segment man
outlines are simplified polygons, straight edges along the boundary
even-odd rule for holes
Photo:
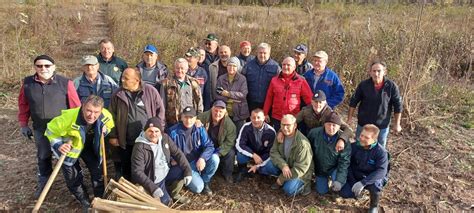
[[[298,194],[307,195],[311,193],[311,178],[313,171],[313,156],[310,144],[307,138],[302,133],[297,130],[296,118],[290,114],[282,116],[281,125],[281,130],[284,135],[284,139],[282,143],[277,141],[273,145],[270,152],[270,161],[262,168],[261,173],[269,175],[278,175],[278,178],[271,188],[275,190],[283,187],[284,192],[289,196],[294,196]]]
[[[357,142],[352,144],[352,148],[350,165],[348,170],[347,183],[342,188],[340,193],[343,198],[359,198],[364,188],[370,192],[370,199],[369,212],[378,212],[378,205],[383,187],[388,180],[388,171],[389,165],[388,154],[384,147],[383,147],[376,141],[380,131],[377,126],[371,124],[367,124],[362,127],[362,131]]]
[[[265,117],[262,109],[256,108],[251,113],[251,121],[243,125],[239,133],[236,143],[237,155],[237,159],[239,171],[236,176],[235,181],[240,182],[245,174],[252,172],[254,173],[258,172],[261,173],[261,169],[270,161],[270,153],[275,137],[275,130],[269,124],[265,123]],[[251,163],[250,170],[247,165],[251,161]]]
[[[313,64],[313,69],[305,73],[304,76],[314,94],[318,90],[323,90],[326,96],[328,105],[333,109],[343,101],[345,92],[341,81],[336,73],[326,66],[328,62],[328,54],[324,51],[318,51],[313,55],[312,66]]]
[[[221,76],[227,74],[227,63],[231,55],[231,51],[229,47],[225,45],[221,45],[219,48],[219,59],[213,63],[209,66],[210,81],[211,97],[211,102],[212,102],[216,99],[217,93],[216,89],[217,79]]]
[[[172,198],[182,203],[190,203],[189,199],[178,195],[184,185],[188,185],[192,179],[192,170],[186,157],[167,134],[162,133],[161,121],[155,117],[151,117],[146,123],[143,131],[136,140],[136,144],[133,149],[132,156],[132,180],[136,183],[144,187],[146,191],[150,193],[154,197],[160,199],[163,204],[168,205],[172,203]],[[173,170],[180,170],[184,171],[184,175],[179,175]],[[176,165],[172,165],[172,161],[176,162]]]
[[[116,83],[121,84],[120,79],[121,76],[123,71],[128,67],[127,63],[121,58],[114,55],[114,46],[112,42],[108,39],[102,39],[99,43],[99,48],[100,52],[97,56],[100,66],[100,71],[104,74],[110,76]]]
[[[310,88],[305,80],[295,72],[296,67],[295,60],[290,57],[286,57],[282,63],[282,71],[279,75],[272,78],[267,92],[263,109],[265,113],[267,122],[271,122],[274,128],[278,130],[280,129],[280,120],[284,114],[291,114],[295,116],[300,110],[300,106],[302,98],[307,105],[311,103],[312,93]],[[269,114],[271,108],[271,119]]]
[[[110,107],[110,111],[115,121],[116,126],[110,134],[109,143],[113,146],[118,148],[118,153],[120,157],[122,174],[125,179],[130,180],[131,178],[131,156],[135,140],[139,135],[148,119],[152,117],[157,117],[161,120],[161,125],[165,127],[165,109],[160,95],[153,86],[142,82],[141,74],[139,70],[135,68],[128,68],[123,72],[122,79],[122,86],[113,94]]]
[[[396,83],[386,77],[386,64],[381,61],[376,61],[371,64],[369,73],[370,78],[361,82],[357,87],[355,92],[350,99],[348,118],[346,123],[351,123],[356,108],[359,103],[356,137],[359,137],[362,127],[367,124],[375,124],[380,130],[377,140],[380,145],[385,148],[389,131],[389,125],[391,121],[392,110],[394,113],[394,121],[393,130],[398,133],[402,130],[400,122],[401,122],[401,113],[403,109],[402,98],[400,94],[399,89]]]
[[[198,65],[206,70],[207,74],[208,72],[208,67],[206,64],[205,66],[206,52],[204,49],[200,48],[198,49],[199,51],[199,56],[200,56],[199,58]]]
[[[201,122],[205,128],[211,140],[213,141],[215,149],[215,153],[218,154],[221,159],[220,161],[222,165],[220,167],[222,171],[224,178],[227,183],[233,183],[232,176],[235,158],[235,152],[234,148],[236,136],[236,127],[232,121],[227,114],[226,109],[226,104],[222,100],[218,100],[213,103],[211,110],[204,112],[197,117]]]
[[[62,111],[61,115],[55,118],[48,123],[45,135],[50,140],[52,151],[58,159],[62,155],[67,155],[61,168],[62,169],[66,184],[69,190],[81,204],[84,210],[89,208],[90,204],[88,192],[83,182],[83,173],[80,165],[79,158],[83,160],[89,171],[91,177],[92,185],[95,197],[102,197],[104,191],[104,187],[102,171],[102,159],[101,150],[105,148],[101,146],[100,142],[101,138],[109,133],[114,126],[114,123],[111,115],[107,110],[103,108],[104,104],[103,99],[94,95],[90,95],[84,102],[83,106],[76,108]]]
[[[342,133],[340,129],[342,122],[341,118],[333,111],[326,119],[323,127],[314,128],[309,133],[307,137],[311,144],[316,178],[316,190],[320,195],[324,195],[329,191],[328,178],[332,179],[332,184],[331,189],[336,192],[340,191],[342,187],[346,182],[347,172],[350,162],[351,147],[349,141],[345,141],[345,148],[341,151],[336,150],[336,141],[340,138]]]
[[[203,113],[203,103],[201,93],[201,89],[197,80],[187,75],[186,74],[189,68],[187,60],[183,58],[178,58],[174,64],[174,76],[163,80],[161,83],[160,93],[163,98],[163,102],[165,103],[166,111],[166,123],[169,128],[180,120],[179,114],[185,107],[190,106],[196,109],[198,114]]]
[[[237,56],[240,61],[242,68],[247,63],[255,58],[255,56],[251,54],[252,49],[251,44],[250,42],[245,40],[246,41],[241,41],[239,45],[240,49],[240,54]]]
[[[324,125],[326,119],[330,116],[333,111],[327,104],[325,95],[323,91],[319,90],[312,96],[311,105],[306,106],[296,115],[297,122],[300,126],[300,127],[304,125],[304,130],[300,130],[305,135],[310,130],[314,128],[320,127]],[[340,136],[337,142],[336,149],[338,152],[344,149],[344,143],[349,141],[349,139],[353,137],[353,132],[351,128],[345,123],[341,122],[340,130],[341,132]]]
[[[210,102],[211,97],[211,93],[209,83],[209,78],[207,73],[205,69],[199,66],[198,65],[200,54],[198,49],[192,47],[185,53],[185,57],[189,64],[189,68],[187,72],[187,75],[191,76],[197,80],[201,89],[201,92],[203,100],[203,107],[205,111],[209,110],[210,109],[211,101]]]
[[[33,136],[37,151],[38,182],[35,194],[35,198],[39,197],[52,171],[51,154],[52,156],[50,144],[44,134],[48,122],[55,117],[61,114],[61,110],[80,106],[80,101],[72,82],[66,78],[55,73],[55,63],[53,59],[46,55],[39,55],[34,60],[34,66],[35,74],[24,78],[18,97],[18,119],[21,129],[21,133],[24,137],[28,137],[31,140]],[[33,123],[33,130],[27,125],[31,116]]]
[[[185,155],[191,166],[192,170],[192,182],[186,187],[194,193],[201,193],[208,195],[212,195],[212,191],[209,186],[209,184],[218,167],[220,159],[218,155],[215,151],[214,145],[208,136],[204,127],[198,127],[195,125],[197,117],[196,116],[196,110],[191,107],[185,107],[181,115],[181,122],[168,129],[169,135]]]
[[[296,71],[298,74],[303,76],[307,71],[313,69],[313,67],[311,63],[310,64],[306,58],[308,51],[308,49],[306,45],[304,44],[299,44],[293,49],[294,53],[294,58],[297,64]]]
[[[151,44],[145,46],[142,56],[142,61],[136,65],[137,69],[141,72],[142,78],[144,82],[154,86],[162,80],[168,76],[168,70],[166,65],[162,63],[158,60],[159,56],[159,53],[156,47]]]
[[[210,65],[216,61],[219,60],[218,47],[219,46],[218,39],[217,35],[214,33],[209,33],[205,39],[204,40],[205,57],[205,61],[203,62],[204,66],[205,69],[208,70]]]
[[[277,62],[270,58],[271,48],[269,44],[265,43],[261,43],[257,48],[257,57],[246,64],[243,69],[242,74],[247,78],[248,93],[247,97],[249,108],[249,112],[256,108],[263,108],[264,103],[267,92],[270,82],[273,77],[278,75],[281,69]]]
[[[82,103],[86,100],[88,96],[92,95],[96,95],[100,97],[104,100],[104,106],[105,108],[109,107],[112,94],[118,87],[117,83],[110,77],[99,72],[99,64],[96,56],[91,55],[87,55],[81,58],[81,63],[82,67],[83,75],[74,79],[74,84],[78,95]]]

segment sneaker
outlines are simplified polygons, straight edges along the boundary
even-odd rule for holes
[[[202,194],[208,195],[209,196],[213,194],[213,193],[209,186],[209,183],[205,183],[204,186],[203,191],[202,189]]]
[[[174,201],[180,204],[189,204],[191,201],[191,199],[185,196],[178,195],[172,199],[174,200]]]
[[[42,183],[44,182],[40,183],[39,183],[36,190],[34,194],[34,198],[36,199],[40,199],[39,198],[46,184],[46,182]]]
[[[306,185],[301,193],[302,196],[306,196],[310,194],[311,194],[311,187],[312,186],[308,185],[307,186]]]
[[[271,188],[272,190],[276,190],[282,187],[276,183],[274,183],[271,185]]]
[[[226,183],[231,184],[233,183],[233,179],[231,175],[227,175],[229,176],[224,176],[224,179]]]

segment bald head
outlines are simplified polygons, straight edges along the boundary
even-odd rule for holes
[[[287,75],[291,74],[295,71],[296,67],[296,61],[291,57],[287,57],[283,60],[282,65],[282,72]]]
[[[122,81],[122,86],[124,89],[134,92],[132,91],[137,91],[140,85],[141,78],[141,74],[139,70],[134,68],[127,68],[123,71],[121,79]]]

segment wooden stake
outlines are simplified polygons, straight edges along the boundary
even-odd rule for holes
[[[104,135],[105,134],[101,133],[100,142],[102,157],[103,172],[103,176],[104,186],[107,186],[108,182],[107,165],[106,156],[106,152],[104,139]]]

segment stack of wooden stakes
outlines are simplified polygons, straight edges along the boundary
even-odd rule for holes
[[[112,179],[111,179],[106,188],[104,194],[104,199],[98,198],[94,198],[92,205],[92,212],[172,212],[184,212],[182,211],[172,209],[165,205],[161,203],[159,199],[155,199],[144,191],[143,187],[139,186],[136,186],[122,177],[118,182]],[[191,211],[194,212],[222,212],[220,211]]]

